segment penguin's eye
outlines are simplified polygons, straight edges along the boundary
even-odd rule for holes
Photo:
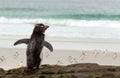
[[[45,26],[40,26],[43,28]]]

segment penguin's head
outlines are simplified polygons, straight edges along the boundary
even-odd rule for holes
[[[41,23],[40,24],[36,24],[34,29],[33,32],[36,33],[44,33],[45,31],[49,26],[47,25],[45,25]]]

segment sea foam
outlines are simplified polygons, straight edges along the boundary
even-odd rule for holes
[[[10,18],[0,17],[0,24],[30,24],[43,23],[55,26],[72,26],[87,27],[112,27],[117,28],[115,27],[120,28],[120,21],[118,20],[84,20],[70,19],[49,19],[51,18],[47,19],[49,18],[45,19],[40,18],[38,19],[28,19],[22,18],[24,19],[20,18]]]
[[[46,18],[48,19],[43,18],[35,19],[27,19],[23,18],[25,19],[19,18],[9,18],[1,17],[0,20],[0,35],[27,35],[27,36],[31,34],[35,24],[38,23],[43,23],[48,25],[51,27],[46,31],[46,35],[50,36],[61,37],[68,37],[85,38],[115,38],[116,39],[120,38],[120,31],[119,27],[120,29],[120,23],[118,19],[118,21],[116,20],[83,20],[67,19],[50,19]]]

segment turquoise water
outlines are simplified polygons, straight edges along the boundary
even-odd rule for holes
[[[46,18],[63,19],[70,19],[93,20],[97,20],[101,19],[101,20],[105,19],[112,20],[116,20],[120,19],[120,4],[119,6],[120,0],[16,0],[0,0],[0,16],[11,18]]]
[[[120,4],[119,6],[120,0],[0,0],[0,27],[1,27],[0,31],[0,35],[26,35],[22,33],[26,33],[27,36],[31,31],[35,23],[44,23],[50,25],[50,26],[49,30],[46,31],[47,35],[52,36],[72,37],[80,37],[94,38],[120,38]],[[17,32],[16,29],[19,29]],[[24,30],[22,29],[25,28]],[[9,26],[9,30],[8,28]]]

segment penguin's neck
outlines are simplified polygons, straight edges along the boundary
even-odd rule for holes
[[[45,36],[44,32],[41,32],[37,33],[33,32],[31,36],[31,38],[39,37],[40,39],[40,37],[42,38],[46,37]]]

